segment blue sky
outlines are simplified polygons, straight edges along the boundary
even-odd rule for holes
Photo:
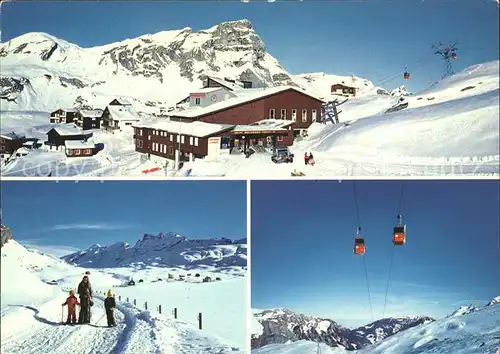
[[[357,181],[356,186],[362,231],[366,244],[366,261],[370,284],[374,319],[382,318],[391,254],[394,248],[393,266],[385,316],[414,315],[445,316],[460,306],[475,302],[481,304],[500,294],[499,215],[499,181],[409,181],[405,182],[402,210],[408,233],[406,245],[395,249],[391,242],[392,230],[396,221],[401,187],[401,181]],[[259,309],[286,307],[303,313],[331,318],[346,326],[355,326],[371,322],[366,278],[363,257],[352,254],[357,225],[353,181],[253,181],[252,185],[251,264],[252,286],[252,307]]]
[[[373,0],[364,2],[340,1],[288,1],[243,3],[218,1],[194,2],[59,2],[17,2],[4,4],[2,11],[2,39],[6,41],[21,34],[35,31],[46,32],[84,47],[100,45],[158,31],[190,27],[196,30],[207,28],[224,21],[246,18],[250,20],[266,44],[269,52],[291,73],[320,72],[354,75],[367,78],[390,89],[405,83],[411,91],[418,91],[427,87],[440,78],[443,64],[430,48],[433,43],[459,40],[458,60],[454,64],[457,71],[477,63],[499,59],[499,25],[498,6],[494,0],[437,0],[431,1],[413,0],[397,1]],[[406,65],[413,78],[408,81],[401,79]]]
[[[246,181],[240,181],[104,181],[89,181],[83,182],[61,181],[57,183],[50,181],[2,181],[2,211],[3,222],[12,229],[14,238],[22,244],[31,246],[59,255],[78,249],[86,248],[93,244],[108,244],[120,241],[126,241],[133,244],[146,233],[154,234],[173,231],[190,238],[201,239],[216,237],[224,237],[235,239],[246,237]]]

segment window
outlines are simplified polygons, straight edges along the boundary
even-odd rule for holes
[[[151,140],[151,135],[148,135],[148,140]]]
[[[307,111],[308,110],[304,109],[302,111],[302,122],[307,122]]]
[[[176,142],[179,143],[179,135],[176,135]]]
[[[275,109],[270,109],[269,112],[269,119],[275,119]]]
[[[182,135],[181,138],[181,143],[184,144],[185,140],[185,136]]]
[[[297,117],[297,111],[296,109],[292,109],[292,120],[295,121],[296,121]]]
[[[137,140],[137,145],[140,149],[141,148],[143,147],[143,143],[142,140],[138,139]]]
[[[169,148],[169,155],[173,155],[174,153],[173,148],[171,145]]]
[[[280,112],[280,119],[285,120],[286,120],[286,109],[281,109]]]
[[[194,139],[194,145],[197,146],[198,146],[198,139],[196,136]]]
[[[170,135],[169,138],[170,136],[170,141],[173,142],[173,136],[171,133]]]
[[[279,136],[277,137],[277,141],[283,142],[282,141],[284,140],[283,136]]]
[[[195,105],[200,105],[201,100],[199,99],[201,98],[195,98]]]
[[[73,154],[73,150],[69,149],[68,148],[67,153],[68,156],[72,156]]]
[[[86,154],[88,155],[92,154],[92,149],[86,149]]]
[[[75,155],[77,156],[81,155],[81,150],[79,149],[75,149]]]
[[[312,112],[312,121],[315,122],[317,118],[317,113],[316,109],[313,109]]]
[[[193,137],[190,137],[189,141],[189,145],[193,145]]]

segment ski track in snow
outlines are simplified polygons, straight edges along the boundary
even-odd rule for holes
[[[81,325],[65,325],[60,322],[60,317],[56,314],[60,307],[59,302],[55,299],[46,303],[39,308],[15,305],[10,308],[20,307],[25,310],[33,312],[33,322],[21,330],[2,337],[2,353],[35,354],[130,354],[145,353],[149,354],[228,353],[242,353],[239,349],[221,344],[211,338],[200,333],[194,333],[190,325],[173,320],[152,318],[149,312],[140,310],[127,303],[118,303],[115,314],[117,326],[108,328],[106,324],[105,313],[102,296],[93,296],[96,300],[92,310],[91,324]]]

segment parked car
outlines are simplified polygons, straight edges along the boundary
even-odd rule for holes
[[[292,154],[288,148],[289,147],[277,147],[273,149],[273,153],[271,159],[274,163],[293,163],[294,154]]]

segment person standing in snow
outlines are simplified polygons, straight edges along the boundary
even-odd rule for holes
[[[311,151],[309,154],[309,158],[306,164],[310,164],[310,165],[314,166],[315,163],[313,154],[312,153]]]
[[[76,322],[76,305],[80,305],[79,304],[78,300],[75,295],[75,292],[72,288],[69,293],[69,297],[66,300],[62,305],[63,307],[67,305],[68,308],[68,312],[66,324],[75,324]]]
[[[90,315],[91,317],[90,308],[93,304],[92,295],[92,288],[89,279],[87,275],[85,275],[80,283],[79,283],[77,291],[79,295],[81,305],[80,310],[79,319],[78,323],[82,324],[86,323],[90,323]]]
[[[310,158],[310,154],[309,156],[308,152],[305,152],[304,157],[304,161],[306,166],[307,166]]]
[[[114,311],[116,307],[116,303],[111,289],[107,292],[107,296],[105,300],[104,299],[104,304],[106,312],[107,321],[108,327],[115,326],[116,326],[116,323],[114,315]]]

